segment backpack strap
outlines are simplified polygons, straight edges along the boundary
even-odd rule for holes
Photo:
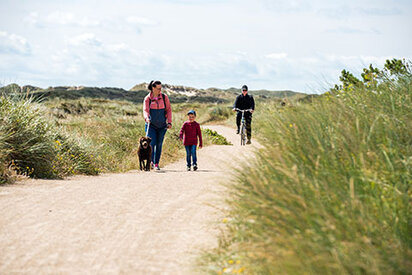
[[[163,101],[164,101],[165,111],[166,109],[166,104],[165,95],[166,94],[162,93]]]

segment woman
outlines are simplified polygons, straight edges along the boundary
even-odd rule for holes
[[[151,81],[147,88],[151,91],[145,98],[143,104],[143,110],[144,118],[146,122],[145,126],[145,130],[147,134],[151,139],[152,153],[152,168],[160,171],[159,164],[161,155],[162,147],[163,142],[166,131],[172,127],[172,112],[170,102],[168,96],[165,94],[161,93],[162,86],[160,81]]]

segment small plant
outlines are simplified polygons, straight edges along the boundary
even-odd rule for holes
[[[206,139],[210,139],[212,143],[212,144],[221,145],[232,145],[226,138],[215,131],[207,128],[203,128],[202,132]]]

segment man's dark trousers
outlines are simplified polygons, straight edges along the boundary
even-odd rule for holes
[[[245,118],[247,133],[247,137],[249,141],[251,138],[252,129],[251,128],[252,114],[250,112],[246,112],[244,114]],[[238,129],[240,129],[242,114],[242,112],[239,112],[237,113],[236,122]]]

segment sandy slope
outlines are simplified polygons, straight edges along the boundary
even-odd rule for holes
[[[141,172],[135,171],[123,174],[107,174],[95,177],[76,177],[66,180],[51,181],[41,180],[30,180],[13,185],[0,187],[0,274],[189,274],[194,273],[193,260],[201,249],[217,245],[218,221],[222,220],[222,199],[225,195],[224,189],[219,183],[230,179],[230,168],[243,153],[250,155],[252,147],[239,147],[238,137],[232,129],[221,126],[211,127],[226,136],[235,146],[211,146],[200,150],[198,156],[199,172],[186,172],[184,160],[169,165],[159,172]]]

